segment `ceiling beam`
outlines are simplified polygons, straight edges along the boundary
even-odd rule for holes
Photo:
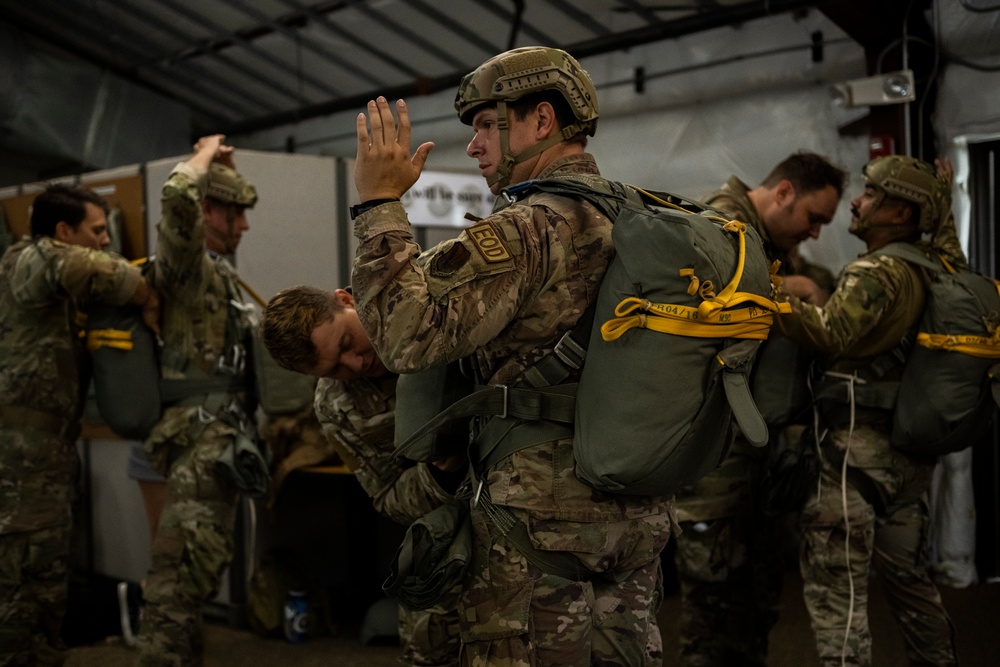
[[[578,58],[598,55],[631,48],[640,45],[696,33],[733,24],[807,8],[834,4],[833,0],[753,0],[741,4],[655,24],[618,34],[585,41],[561,47]],[[296,110],[269,115],[234,124],[224,130],[224,134],[233,135],[264,130],[308,119],[361,108],[378,95],[393,99],[427,95],[455,88],[471,67],[450,74],[431,78],[421,78],[410,83],[386,89],[374,90],[361,94],[303,107]],[[487,8],[492,0],[479,0]]]

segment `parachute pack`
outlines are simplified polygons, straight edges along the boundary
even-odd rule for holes
[[[593,487],[613,494],[660,495],[671,493],[709,472],[726,455],[735,433],[734,418],[744,436],[757,447],[767,443],[767,428],[751,397],[748,378],[759,343],[767,338],[774,315],[790,308],[773,300],[775,267],[768,261],[757,233],[747,225],[724,218],[699,204],[670,195],[596,179],[582,181],[578,176],[524,182],[503,190],[509,201],[529,201],[537,192],[588,200],[615,222],[612,233],[616,254],[602,282],[596,303],[572,331],[566,332],[554,350],[526,373],[527,384],[517,387],[480,386],[399,443],[397,454],[417,460],[432,460],[440,453],[428,450],[426,435],[450,420],[471,415],[492,415],[483,432],[502,433],[487,452],[477,452],[479,467],[485,468],[521,449],[558,437],[573,437],[577,476]],[[581,371],[578,385],[562,383],[576,371]]]
[[[94,304],[87,316],[86,346],[91,356],[95,399],[100,418],[118,435],[126,439],[144,440],[159,421],[164,408],[195,396],[224,393],[245,388],[243,374],[228,372],[202,377],[173,380],[161,378],[158,340],[143,321],[141,308],[133,305]],[[256,328],[248,345],[257,402],[267,415],[294,414],[312,403],[315,378],[283,369],[267,354]],[[132,262],[141,266],[146,275],[156,266],[150,257]],[[260,303],[260,298],[241,280],[240,285]],[[234,356],[243,359],[247,356],[241,353]]]
[[[894,243],[878,251],[926,268],[929,280],[925,310],[919,323],[916,344],[906,360],[896,397],[892,441],[896,448],[911,454],[936,456],[964,449],[973,443],[988,427],[1000,404],[1000,282],[967,269],[953,267],[942,257],[930,258],[911,244]]]

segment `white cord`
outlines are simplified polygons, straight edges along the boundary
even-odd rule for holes
[[[850,524],[848,511],[847,490],[847,482],[846,478],[850,448],[851,447],[855,422],[855,393],[854,388],[857,377],[852,375],[847,384],[850,410],[850,415],[848,435],[841,471],[841,478],[842,504],[845,534],[845,561],[848,578],[850,599],[842,649],[841,666],[846,667],[846,659],[854,609],[855,591],[852,572],[850,568]]]

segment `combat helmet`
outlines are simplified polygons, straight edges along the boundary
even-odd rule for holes
[[[236,170],[218,163],[212,163],[209,171],[206,195],[213,198],[226,203],[231,203],[250,208],[254,206],[257,200],[257,193],[255,187],[239,174]]]
[[[941,218],[950,208],[950,188],[946,181],[938,177],[933,166],[923,161],[907,156],[894,155],[875,158],[864,167],[863,174],[867,185],[874,186],[878,193],[870,210],[874,213],[886,196],[891,196],[916,204],[921,212],[917,227],[921,233],[928,233],[936,231]],[[862,229],[867,227],[871,213],[860,224]]]
[[[496,105],[500,130],[502,161],[497,170],[488,180],[490,186],[499,181],[502,188],[508,184],[512,167],[560,142],[582,133],[588,136],[594,136],[599,115],[596,89],[589,75],[571,55],[561,49],[537,46],[513,49],[493,57],[465,76],[456,94],[455,107],[462,122],[470,126],[476,111],[484,105]],[[530,94],[547,90],[555,90],[566,100],[577,121],[562,129],[560,133],[515,155],[510,153],[507,112],[507,104]]]

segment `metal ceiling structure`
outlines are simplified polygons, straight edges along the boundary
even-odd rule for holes
[[[799,0],[675,0],[666,3],[643,0],[35,0],[0,0],[0,19],[87,62],[179,102],[191,110],[194,136],[210,131],[231,134],[260,130],[361,106],[376,94],[398,97],[432,93],[455,87],[460,77],[487,58],[512,46],[539,44],[559,46],[581,58],[814,6],[832,16],[858,10],[857,0],[810,2]]]

